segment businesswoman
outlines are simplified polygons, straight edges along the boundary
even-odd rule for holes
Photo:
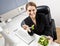
[[[41,35],[46,35],[52,42],[53,40],[53,36],[52,32],[50,28],[50,26],[48,22],[46,17],[45,17],[43,13],[37,14],[36,4],[34,2],[30,2],[26,4],[26,10],[29,16],[22,21],[21,25],[26,31],[27,29],[28,34],[32,36],[35,32],[36,34]]]

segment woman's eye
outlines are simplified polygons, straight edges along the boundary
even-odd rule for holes
[[[31,10],[28,11],[31,12]]]
[[[33,11],[35,11],[34,8]]]

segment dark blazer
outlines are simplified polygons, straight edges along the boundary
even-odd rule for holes
[[[36,25],[35,25],[29,16],[22,21],[21,26],[24,24],[28,25],[30,28],[33,24],[34,26],[34,30],[31,29],[31,32],[28,32],[29,35],[33,35],[35,33],[39,35],[44,35],[53,37],[53,33],[51,29],[50,28],[49,22],[45,16],[44,14],[40,13],[41,14],[36,14]]]

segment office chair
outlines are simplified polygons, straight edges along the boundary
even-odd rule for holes
[[[56,40],[57,38],[56,28],[54,19],[51,18],[50,8],[47,6],[38,6],[37,9],[37,13],[41,13],[45,14],[46,18],[47,17],[49,24],[51,27],[51,29],[53,33],[53,40]]]

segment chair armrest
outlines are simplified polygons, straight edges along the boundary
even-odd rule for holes
[[[51,24],[51,28],[53,32],[53,37],[54,35],[53,40],[54,40],[58,39],[57,38],[56,28],[54,19],[51,19],[51,23],[49,24]]]

